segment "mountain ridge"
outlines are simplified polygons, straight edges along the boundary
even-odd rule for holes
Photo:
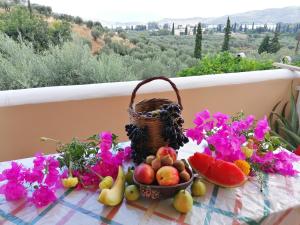
[[[188,24],[193,25],[198,23],[198,22],[215,25],[220,24],[225,24],[228,16],[229,16],[232,23],[236,22],[240,24],[252,24],[253,22],[257,24],[274,23],[282,22],[285,23],[300,23],[300,6],[288,6],[290,7],[276,8],[271,8],[260,10],[253,10],[245,12],[227,15],[216,17],[202,17],[180,18],[164,18],[154,22],[156,22],[162,25],[166,23],[170,24],[174,22],[176,24]],[[123,26],[128,26],[142,24],[147,24],[144,22],[111,22],[106,21],[103,23],[111,23],[108,25]]]

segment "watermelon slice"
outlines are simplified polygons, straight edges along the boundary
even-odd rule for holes
[[[223,187],[237,187],[243,185],[247,180],[247,176],[243,173],[241,169],[239,168],[233,163],[218,159],[213,158],[213,157],[203,153],[196,153],[188,159],[189,163],[194,170],[210,182]]]

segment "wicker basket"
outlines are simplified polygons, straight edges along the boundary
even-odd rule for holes
[[[178,191],[186,189],[191,183],[193,181],[194,177],[192,170],[189,169],[191,168],[186,167],[187,172],[189,173],[191,178],[190,179],[189,181],[172,186],[167,186],[151,185],[147,185],[139,183],[133,176],[133,180],[134,182],[139,188],[141,196],[145,198],[154,200],[159,199],[165,199],[174,197],[175,195]]]
[[[144,100],[138,103],[134,107],[134,101],[138,90],[141,86],[154,80],[164,80],[170,83],[176,94],[178,103],[176,103],[180,106],[181,110],[183,109],[179,92],[175,84],[169,79],[165,77],[154,77],[144,80],[138,84],[132,93],[131,100],[129,106],[129,112],[130,122],[140,128],[147,127],[148,133],[147,149],[152,153],[150,154],[155,154],[158,149],[163,146],[167,146],[168,142],[163,139],[162,134],[162,127],[163,125],[159,118],[149,118],[141,116],[139,113],[142,113],[154,111],[160,108],[162,105],[174,103],[167,99],[154,98],[149,100]]]

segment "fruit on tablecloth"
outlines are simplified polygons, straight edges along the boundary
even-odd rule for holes
[[[133,180],[133,176],[134,170],[133,169],[129,167],[127,172],[125,176],[125,179],[128,185],[130,185],[134,183]]]
[[[233,162],[235,163],[234,164],[240,168],[246,176],[248,176],[250,172],[251,167],[250,166],[250,165],[247,161],[243,160],[237,160]]]
[[[243,153],[245,154],[246,158],[250,158],[253,154],[253,149],[250,148],[246,146],[244,146],[241,148]]]
[[[139,199],[140,195],[138,188],[136,185],[130,185],[126,187],[125,192],[125,196],[126,200],[131,201],[135,201]]]
[[[162,186],[170,186],[178,184],[180,179],[179,177],[179,173],[178,173],[177,169],[171,166],[163,166],[157,171],[156,176],[157,182]]]
[[[115,206],[121,203],[123,199],[124,195],[125,183],[125,175],[123,170],[121,166],[119,166],[118,171],[118,175],[111,189],[103,189],[100,193],[98,200],[100,202],[105,205],[110,206]]]
[[[105,176],[99,184],[99,189],[110,189],[113,185],[113,178],[110,176],[106,176],[106,178]]]
[[[163,156],[161,160],[162,167],[163,166],[172,166],[173,164],[173,158],[169,155],[165,155],[167,156]]]
[[[198,172],[199,174],[212,183],[225,187],[237,187],[243,185],[247,181],[247,177],[240,168],[239,168],[233,163],[218,159],[213,158],[213,157],[203,153],[196,153],[188,159],[188,161],[192,168]]]
[[[192,183],[191,187],[191,191],[193,196],[198,196],[196,197],[204,196],[206,193],[206,185],[198,178],[197,177],[193,183]]]
[[[160,169],[162,165],[161,162],[162,161],[158,158],[156,158],[152,161],[151,165],[154,171],[156,171]]]
[[[181,213],[185,213],[189,212],[192,208],[193,204],[193,199],[191,195],[188,191],[184,190],[180,190],[175,196],[173,200],[173,205],[176,210]]]
[[[157,157],[153,155],[149,155],[146,159],[146,163],[150,165],[151,165],[152,161]]]
[[[180,172],[179,175],[182,182],[186,182],[190,180],[190,178],[191,178],[189,173],[185,170],[184,170]]]
[[[162,160],[163,156],[170,155],[172,158],[174,162],[177,158],[177,155],[175,150],[171,147],[167,147],[163,146],[165,147],[160,147],[157,152],[156,155],[157,158],[161,158]]]
[[[155,177],[155,173],[153,169],[150,165],[143,163],[142,163],[135,168],[134,172],[134,176],[136,180],[140,183],[145,184],[151,184],[153,182]]]
[[[62,179],[62,183],[65,188],[69,188],[76,187],[78,183],[79,182],[77,177],[70,177]]]
[[[174,167],[180,172],[184,170],[185,169],[185,165],[183,161],[181,160],[176,160],[173,164]]]

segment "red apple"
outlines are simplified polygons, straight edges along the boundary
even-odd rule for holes
[[[170,186],[178,184],[180,180],[179,174],[176,168],[175,168],[171,166],[163,166],[157,171],[156,176],[157,182],[162,186]]]
[[[156,154],[156,158],[157,157],[161,159],[165,156],[169,155],[170,156],[172,157],[174,163],[175,160],[176,162],[177,156],[176,151],[171,147],[160,147],[157,152]]]
[[[145,163],[143,163],[141,164],[135,168],[134,173],[134,178],[140,183],[145,184],[149,184],[153,183],[155,177],[155,173],[152,167],[149,165]]]

